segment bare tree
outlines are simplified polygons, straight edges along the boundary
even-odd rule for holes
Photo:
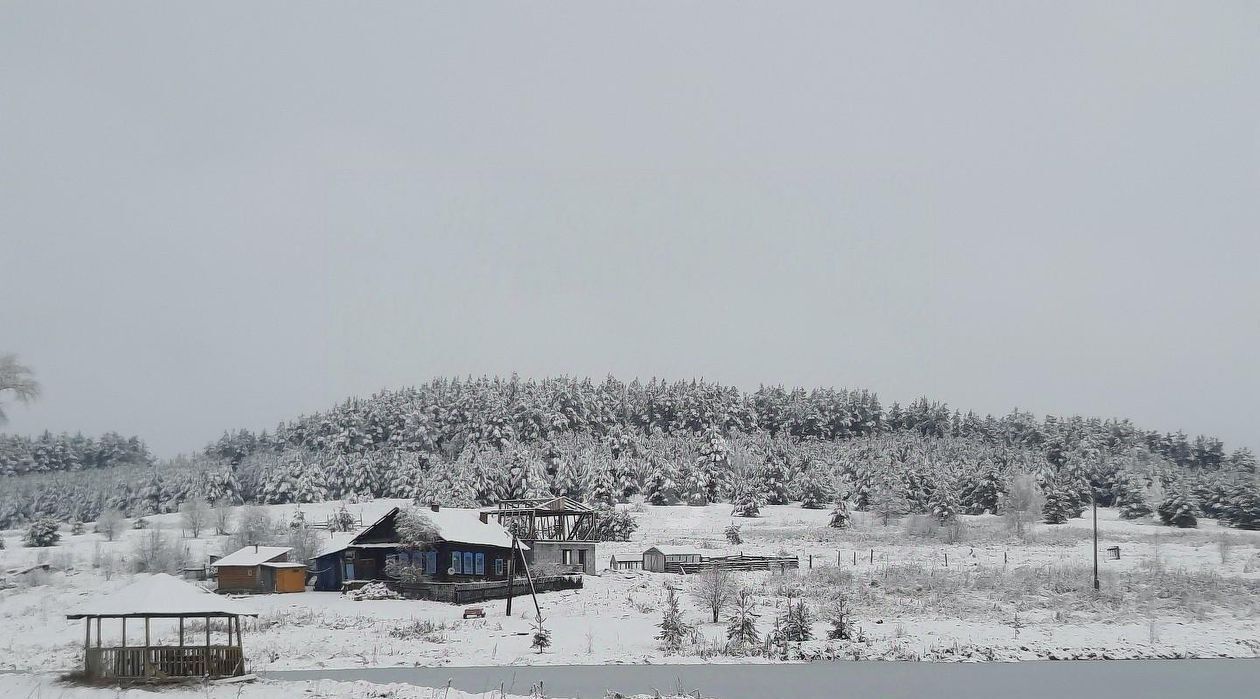
[[[186,533],[190,531],[193,538],[199,538],[201,531],[209,523],[211,513],[209,505],[198,496],[186,501],[180,506],[181,526]]]
[[[101,512],[96,523],[96,531],[106,537],[108,541],[114,541],[125,525],[125,519],[120,511],[111,508]]]
[[[215,533],[219,535],[225,535],[229,533],[232,517],[232,504],[228,499],[224,498],[216,502],[214,508],[214,519]]]
[[[736,595],[738,590],[733,577],[729,571],[720,566],[715,566],[698,575],[691,592],[693,597],[711,612],[713,623],[718,623],[721,613]]]
[[[1033,475],[1028,473],[1016,473],[1007,481],[1006,490],[1000,501],[1000,509],[1007,522],[1008,527],[1012,528],[1021,539],[1029,533],[1038,518],[1044,503],[1044,497]]]
[[[12,393],[14,398],[20,403],[28,404],[40,396],[40,385],[34,378],[31,369],[19,363],[16,356],[12,354],[0,355],[0,424],[5,424],[8,420],[3,408],[3,397],[6,392]]]

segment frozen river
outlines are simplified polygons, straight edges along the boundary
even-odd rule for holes
[[[602,698],[608,689],[631,694],[680,689],[722,699],[847,699],[953,699],[1062,699],[1066,697],[1105,697],[1109,699],[1153,699],[1159,697],[1199,697],[1203,699],[1231,699],[1257,695],[1260,684],[1260,660],[1055,661],[999,663],[853,662],[761,665],[704,664],[670,665],[440,667],[436,668],[377,668],[266,672],[263,677],[286,680],[365,680],[380,683],[402,683],[441,688],[450,681],[455,688],[476,694],[499,688],[501,683],[508,693],[528,694],[531,685],[542,682],[546,696],[580,699]]]

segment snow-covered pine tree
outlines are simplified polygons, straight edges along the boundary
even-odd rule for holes
[[[1226,516],[1229,525],[1240,529],[1253,530],[1260,529],[1260,489],[1254,481],[1249,484],[1241,484],[1232,489]]]
[[[1121,479],[1118,485],[1118,491],[1116,495],[1116,503],[1119,508],[1119,514],[1122,519],[1130,520],[1137,519],[1151,515],[1153,511],[1147,501],[1146,490],[1137,476],[1130,474]]]
[[[796,488],[801,498],[802,508],[809,509],[822,509],[836,497],[829,486],[827,478],[820,467],[810,460],[796,477]]]
[[[591,482],[590,503],[601,503],[611,506],[617,503],[616,493],[617,488],[616,481],[616,476],[610,467],[598,468]]]
[[[942,478],[936,482],[929,499],[930,514],[942,525],[948,525],[957,522],[960,508],[959,500],[956,489],[949,480]]]
[[[755,612],[755,604],[750,590],[742,589],[735,597],[732,614],[728,619],[726,630],[727,639],[738,648],[749,648],[760,644],[760,636],[756,627],[756,620],[758,616]]]
[[[314,455],[302,452],[297,452],[290,456],[289,465],[291,478],[294,484],[293,493],[293,502],[302,503],[310,503],[323,502],[326,498],[326,477],[318,460]]]
[[[847,503],[842,499],[838,499],[835,504],[831,512],[829,520],[829,526],[833,528],[847,528],[851,521],[851,516],[848,509]]]
[[[716,427],[710,427],[705,431],[700,447],[700,452],[692,472],[696,476],[688,481],[688,490],[697,485],[702,485],[704,490],[702,503],[697,493],[688,492],[688,504],[706,504],[717,500],[722,481],[730,473],[731,465],[729,448],[726,440]]]
[[[1193,498],[1186,487],[1170,488],[1164,499],[1157,505],[1157,511],[1160,519],[1163,524],[1180,528],[1193,528],[1197,527],[1198,510]]]
[[[1078,499],[1077,494],[1069,488],[1056,477],[1046,482],[1043,486],[1044,501],[1042,507],[1043,521],[1048,524],[1059,524],[1063,523],[1079,514],[1076,510]]]
[[[30,523],[23,537],[23,545],[31,548],[56,546],[60,540],[59,525],[57,521],[50,517],[40,517]]]
[[[1001,496],[1004,491],[1004,481],[998,469],[989,467],[984,469],[978,473],[967,476],[960,496],[960,500],[963,510],[970,514],[997,513]]]
[[[666,599],[662,622],[656,626],[662,630],[655,638],[661,641],[661,648],[667,652],[677,652],[680,648],[683,640],[692,628],[682,620],[677,593],[672,586],[666,585]]]
[[[696,506],[703,506],[709,504],[710,482],[710,475],[706,464],[697,461],[684,476],[682,489],[680,495],[686,504]]]
[[[813,638],[812,625],[812,616],[803,599],[794,604],[790,596],[787,601],[787,607],[779,625],[783,640],[790,642],[799,642],[808,641]]]
[[[735,545],[739,545],[743,543],[740,533],[740,526],[732,523],[724,529],[724,535],[728,543]]]
[[[789,498],[789,482],[787,464],[772,453],[768,455],[758,471],[757,476],[759,489],[767,504],[776,505],[788,504]]]
[[[732,487],[732,515],[742,517],[759,517],[761,502],[761,495],[759,491],[760,481],[740,479]]]
[[[677,487],[672,468],[661,458],[652,455],[649,459],[647,482],[645,484],[645,491],[648,502],[654,505],[668,505],[677,500]]]
[[[869,510],[886,526],[893,520],[909,512],[909,506],[904,488],[904,484],[896,474],[885,471],[875,481],[869,496]]]
[[[832,628],[828,631],[828,638],[834,640],[852,640],[857,635],[852,610],[845,595],[841,594],[836,597],[828,611],[827,619]]]

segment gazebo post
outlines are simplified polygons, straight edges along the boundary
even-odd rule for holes
[[[127,645],[127,635],[126,626],[127,616],[121,617],[122,633],[122,640],[121,647],[126,649]]]
[[[184,617],[180,615],[179,620],[179,646],[181,650],[184,645]]]
[[[211,667],[210,658],[211,643],[210,640],[210,617],[206,615],[205,620],[206,625],[205,640],[205,674],[209,676]]]
[[[227,623],[227,645],[232,647],[233,630],[230,616],[226,619]]]
[[[101,620],[99,616],[96,619],[96,646],[98,649],[101,648],[102,643],[101,636]]]
[[[88,661],[88,655],[90,650],[91,628],[91,619],[85,616],[85,643],[84,647],[85,651],[85,670],[87,669]]]

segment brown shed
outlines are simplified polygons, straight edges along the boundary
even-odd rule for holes
[[[289,562],[291,547],[273,547],[250,545],[214,562],[211,567],[217,571],[217,590],[222,593],[251,593],[300,592],[305,590],[305,564]],[[300,585],[294,582],[300,575]],[[285,577],[285,582],[281,585],[280,577]]]

